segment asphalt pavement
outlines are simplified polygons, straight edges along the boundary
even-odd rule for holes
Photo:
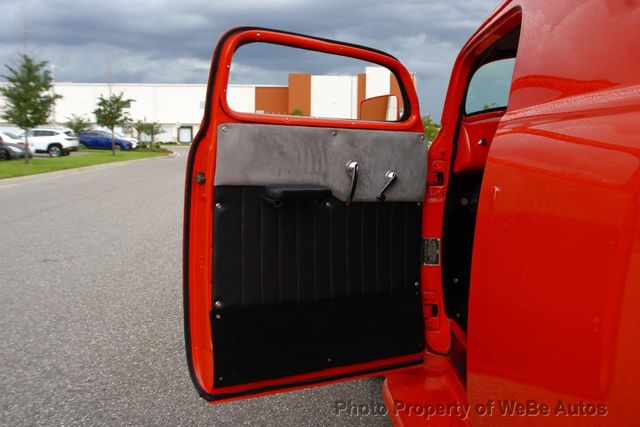
[[[381,378],[372,378],[218,405],[208,405],[197,396],[187,372],[183,339],[181,255],[183,187],[187,149],[179,148],[175,157],[126,162],[0,181],[0,365],[0,425],[249,425],[388,425],[388,418],[378,415],[336,415],[336,402],[373,407],[381,406]]]

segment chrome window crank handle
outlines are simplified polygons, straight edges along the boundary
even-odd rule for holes
[[[378,201],[384,201],[385,199],[385,194],[384,194],[391,186],[393,184],[397,181],[398,177],[396,173],[394,171],[390,170],[385,173],[385,183],[383,187],[376,197]]]
[[[351,177],[351,186],[349,195],[346,201],[347,207],[351,202],[354,196],[357,185],[358,175],[358,163],[353,160],[349,160],[346,165],[346,170],[347,174]]]

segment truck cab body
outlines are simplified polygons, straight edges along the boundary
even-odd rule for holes
[[[470,38],[456,59],[443,111],[442,129],[427,151],[412,75],[393,57],[372,49],[268,29],[238,28],[225,33],[214,52],[204,121],[190,152],[186,182],[184,253],[185,347],[192,380],[203,399],[220,402],[373,375],[386,375],[382,393],[394,424],[466,425],[539,424],[548,425],[626,423],[634,419],[640,373],[634,358],[639,346],[640,317],[633,303],[638,299],[640,155],[640,5],[626,1],[573,1],[554,3],[521,0],[503,2]],[[243,45],[261,42],[361,59],[388,68],[398,84],[402,114],[394,121],[353,120],[247,113],[231,109],[226,95],[233,53]],[[434,414],[427,411],[437,403],[450,410]],[[524,410],[504,408],[506,402],[523,405]]]

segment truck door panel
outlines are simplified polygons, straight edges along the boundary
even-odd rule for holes
[[[426,191],[427,148],[411,76],[398,61],[383,53],[356,46],[270,30],[240,28],[226,34],[216,49],[207,98],[207,116],[195,140],[188,161],[185,222],[185,326],[187,357],[195,386],[203,398],[216,402],[397,370],[422,363],[425,337],[421,284],[422,205]],[[404,115],[394,122],[344,120],[237,112],[228,106],[226,95],[231,57],[238,47],[257,40],[367,60],[388,68],[401,84]]]
[[[214,252],[212,329],[214,336],[225,337],[214,342],[215,385],[223,386],[413,353],[422,349],[421,306],[415,284],[420,282],[421,208],[417,202],[423,197],[426,176],[424,145],[417,134],[388,132],[241,124],[223,124],[218,127],[218,166],[215,181],[214,245],[225,249]],[[269,186],[278,185],[283,188],[316,184],[331,189],[331,197],[270,200],[264,192]],[[345,205],[351,183],[344,164],[354,158],[361,165],[353,203]],[[387,170],[397,170],[401,178],[382,204],[376,200]]]

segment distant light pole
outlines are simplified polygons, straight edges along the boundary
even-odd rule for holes
[[[52,84],[51,89],[52,95],[55,99],[55,64],[51,63],[50,65],[51,69]],[[57,124],[56,117],[56,102],[54,101],[52,105],[52,120],[53,124]]]

